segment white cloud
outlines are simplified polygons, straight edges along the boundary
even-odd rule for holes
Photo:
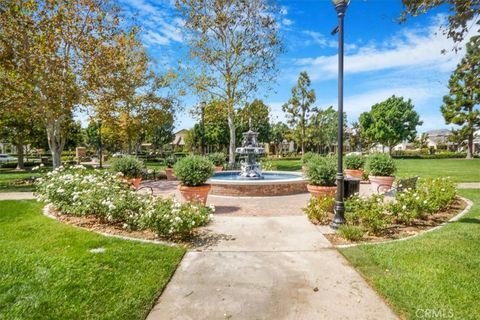
[[[309,30],[305,30],[301,32],[309,37],[308,38],[304,43],[306,45],[312,45],[312,44],[321,46],[322,47],[333,47],[331,48],[337,47],[337,42],[333,40],[329,39],[322,34],[318,32]]]
[[[448,49],[453,46],[452,41],[440,32],[438,32],[440,25],[437,18],[435,23],[428,27],[426,31],[407,29],[393,37],[390,40],[380,44],[372,44],[358,48],[351,46],[347,49],[356,51],[351,54],[346,53],[345,60],[345,74],[351,74],[399,68],[427,68],[443,72],[453,70],[461,58],[463,54],[456,54]],[[295,64],[302,69],[306,69],[312,80],[326,79],[330,79],[335,77],[337,73],[337,55],[324,55],[319,57],[296,59]],[[308,34],[320,44],[328,44],[327,40],[319,34],[311,31],[304,32]],[[441,54],[442,49],[447,49],[447,54]]]
[[[182,43],[183,39],[181,28],[184,22],[178,17],[173,16],[174,8],[171,3],[165,2],[151,2],[143,0],[122,0],[125,9],[131,10],[133,14],[138,16],[141,20],[144,29],[143,34],[143,38],[147,45],[168,45],[173,42]]]
[[[294,22],[292,20],[285,18],[283,19],[282,20],[282,25],[286,26],[290,26],[294,24]]]

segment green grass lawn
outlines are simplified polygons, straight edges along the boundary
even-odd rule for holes
[[[480,190],[462,190],[460,194],[476,202],[470,213],[457,222],[451,223],[439,230],[405,241],[381,245],[366,245],[340,250],[347,258],[394,308],[398,314],[404,315],[407,319],[415,319],[424,318],[425,310],[435,310],[431,312],[443,313],[444,317],[429,317],[437,319],[480,319],[480,309],[478,305],[480,298],[480,282],[478,278],[480,263]]]
[[[166,166],[164,163],[158,162],[145,162],[146,167],[149,169],[154,169],[158,171],[164,171],[164,170]]]
[[[426,178],[446,177],[450,176],[454,182],[480,182],[480,159],[469,160],[463,159],[396,159],[398,170],[396,175],[399,177],[407,177],[418,176]],[[301,160],[289,160],[275,159],[271,161],[272,165],[276,170],[293,171],[301,170]]]
[[[34,185],[24,185],[20,184],[20,185],[14,184],[15,180],[41,176],[43,174],[29,171],[16,171],[12,169],[0,169],[0,192],[11,192],[30,191],[34,191]]]
[[[302,165],[301,160],[288,160],[278,159],[274,159],[269,161],[272,163],[273,170],[288,171],[297,171],[301,170]]]
[[[396,159],[396,161],[398,168],[397,176],[401,177],[418,176],[427,178],[444,177],[450,176],[454,182],[480,182],[480,159],[467,160],[465,159]]]
[[[185,251],[181,248],[174,248],[110,238],[57,222],[41,215],[42,204],[32,201],[0,201],[0,319],[144,319],[174,271]],[[92,253],[88,250],[101,247],[106,249],[105,253]]]

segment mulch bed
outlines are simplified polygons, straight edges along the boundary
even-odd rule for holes
[[[59,214],[58,211],[50,209],[49,214],[54,217],[59,221],[68,224],[94,231],[114,235],[134,238],[146,240],[159,240],[163,241],[166,239],[161,239],[153,232],[149,230],[130,230],[123,228],[121,224],[114,224],[103,221],[97,217],[91,216],[80,217],[67,215],[63,214]]]
[[[408,225],[400,224],[393,224],[383,231],[383,233],[377,236],[373,236],[365,235],[363,239],[359,242],[364,243],[370,243],[381,242],[389,240],[394,240],[404,238],[418,234],[422,232],[440,225],[446,222],[461,212],[467,207],[467,203],[463,200],[457,197],[453,203],[445,210],[428,216],[423,219],[419,219],[412,221],[412,223]],[[345,239],[335,233],[330,234],[325,234],[325,237],[334,245],[347,245],[357,243]]]
[[[61,222],[92,231],[106,234],[144,240],[150,240],[159,241],[172,244],[174,243],[181,246],[185,246],[199,250],[206,250],[221,241],[228,241],[236,239],[228,235],[211,233],[207,228],[202,228],[193,231],[192,235],[188,239],[170,238],[159,237],[157,234],[150,230],[129,230],[122,227],[122,224],[116,223],[109,223],[94,216],[89,216],[81,217],[62,214],[50,207],[48,214]]]

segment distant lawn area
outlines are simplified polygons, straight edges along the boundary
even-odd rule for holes
[[[395,159],[398,167],[397,177],[404,177],[419,176],[425,178],[445,177],[450,176],[454,182],[480,182],[480,159],[469,160],[463,159]],[[275,159],[270,160],[274,169],[283,171],[297,171],[301,170],[301,160],[290,160]]]
[[[42,204],[32,201],[0,201],[0,319],[144,319],[174,272],[184,253],[184,249],[109,238],[54,221],[41,214]],[[89,251],[96,248],[105,248],[105,253],[93,253]]]
[[[439,230],[431,232],[409,240],[381,245],[366,245],[340,250],[346,257],[393,307],[398,314],[408,319],[480,319],[480,310],[478,303],[480,296],[480,281],[478,281],[478,272],[480,264],[480,190],[461,190],[460,194],[474,201],[475,205],[469,214],[465,216],[457,222],[451,223]],[[424,315],[436,313],[436,317]]]
[[[16,184],[15,181],[21,179],[27,179],[33,177],[39,177],[43,174],[40,173],[32,172],[28,170],[23,172],[12,169],[0,169],[0,192],[17,192],[30,191],[34,191],[34,186],[32,185],[20,184]]]
[[[397,176],[402,177],[419,176],[425,178],[446,177],[450,176],[454,182],[480,182],[480,159],[467,160],[465,159],[396,159],[396,161],[398,168]]]

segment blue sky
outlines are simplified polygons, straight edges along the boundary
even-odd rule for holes
[[[344,105],[349,123],[356,120],[361,112],[369,110],[372,105],[385,99],[394,94],[411,98],[424,123],[419,131],[448,127],[444,122],[439,109],[443,95],[447,93],[448,78],[465,52],[451,52],[452,42],[445,37],[439,29],[447,12],[445,8],[434,10],[423,16],[409,19],[405,24],[398,24],[397,20],[402,9],[401,0],[352,0],[347,12],[345,23],[345,100]],[[251,98],[261,98],[270,106],[272,121],[286,120],[280,106],[290,97],[290,91],[300,71],[307,71],[312,80],[312,87],[316,90],[317,101],[315,105],[321,107],[336,106],[337,96],[337,38],[329,34],[338,21],[331,0],[316,0],[290,1],[278,1],[281,8],[280,31],[287,51],[279,57],[279,68],[278,81],[268,93],[264,90]],[[119,2],[127,15],[133,15],[142,28],[141,38],[149,52],[160,68],[175,68],[179,61],[186,58],[187,47],[182,34],[182,20],[177,13],[172,1],[132,0],[123,0]],[[188,109],[199,101],[194,95],[188,95],[183,99],[184,111],[177,116],[176,129],[189,128],[196,122],[189,116]],[[447,54],[441,54],[441,49],[447,49]]]

